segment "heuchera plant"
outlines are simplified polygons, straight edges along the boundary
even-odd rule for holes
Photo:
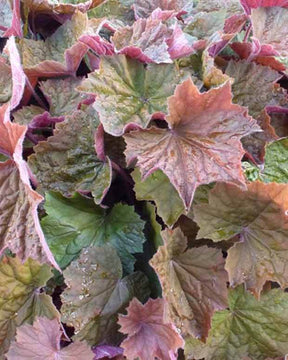
[[[284,359],[288,351],[288,250],[288,0],[0,0],[0,333],[0,360],[178,360],[251,360]]]

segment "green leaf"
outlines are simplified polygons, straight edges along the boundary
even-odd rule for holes
[[[3,103],[8,102],[11,97],[12,93],[12,76],[10,67],[3,61],[1,60],[5,60],[1,57],[0,58],[0,103]],[[1,9],[0,11],[0,19],[1,17]],[[0,4],[1,2],[1,0],[0,0]]]
[[[107,243],[113,246],[117,251],[122,261],[125,271],[132,272],[135,259],[132,253],[142,252],[142,244],[146,241],[143,233],[144,223],[134,211],[134,208],[128,205],[116,204],[112,209],[106,210],[97,205],[91,200],[76,194],[70,198],[65,198],[58,194],[54,193],[47,193],[46,200],[45,209],[48,215],[41,222],[45,236],[50,248],[56,259],[60,267],[64,268],[74,259],[78,256],[82,248],[87,247],[92,244],[100,246]]]
[[[287,160],[288,156],[288,138],[284,138],[267,145],[266,150],[264,171],[261,174],[261,178],[266,182],[288,183],[288,164]]]
[[[105,131],[115,136],[119,136],[123,134],[127,124],[134,123],[146,128],[153,114],[158,112],[167,113],[167,97],[172,95],[179,79],[177,77],[176,69],[174,65],[161,64],[161,65],[150,64],[146,67],[141,63],[124,55],[117,55],[112,57],[101,57],[100,69],[89,75],[78,88],[79,91],[96,94],[97,98],[93,106],[99,112],[100,120],[103,124]]]
[[[87,51],[87,49],[84,44],[77,43],[78,38],[81,36],[86,29],[88,22],[87,15],[77,10],[73,15],[70,20],[68,20],[61,26],[49,37],[44,41],[28,39],[25,38],[21,39],[19,45],[21,50],[23,67],[25,69],[26,73],[32,76],[39,76],[52,77],[70,74],[74,75],[83,57]]]
[[[91,247],[83,250],[79,258],[71,263],[69,267],[64,271],[64,276],[68,287],[64,291],[61,296],[63,305],[61,309],[62,315],[62,321],[75,328],[76,338],[80,340],[85,339],[89,344],[93,345],[107,335],[107,327],[110,328],[116,325],[117,317],[114,317],[122,307],[128,304],[129,300],[134,296],[133,283],[137,280],[142,292],[147,291],[147,281],[142,275],[135,273],[121,280],[122,274],[122,268],[120,259],[115,250],[111,247],[107,245],[101,247]]]
[[[179,196],[178,193],[174,187],[170,182],[167,176],[160,170],[156,171],[143,181],[141,181],[141,175],[140,170],[137,168],[133,171],[132,176],[135,182],[134,191],[135,189],[137,200],[146,200],[155,201],[157,208],[157,213],[169,227],[173,226],[179,217],[185,210],[183,202]]]
[[[63,116],[68,115],[72,113],[76,110],[79,103],[84,100],[80,93],[74,89],[81,83],[81,79],[77,78],[76,79],[71,77],[72,78],[58,79],[49,79],[41,83],[40,87],[42,91],[46,97],[50,105],[49,113],[53,116]]]
[[[134,20],[134,12],[131,6],[133,4],[133,0],[108,0],[93,9],[88,11],[89,18],[102,18],[104,17],[113,20],[113,25],[116,23],[117,26],[123,26],[123,24],[131,24]]]
[[[229,301],[229,310],[220,311],[215,314],[212,321],[212,328],[209,334],[206,344],[192,338],[186,340],[185,353],[187,359],[224,360],[242,360],[247,357],[251,356],[251,359],[264,360],[268,357],[275,358],[279,356],[285,356],[288,351],[288,294],[278,289],[274,289],[262,295],[261,300],[257,301],[252,295],[245,291],[244,287],[240,286],[234,290],[230,290]]]
[[[45,190],[49,190],[58,191],[67,196],[76,191],[88,192],[92,192],[96,203],[100,203],[105,195],[110,185],[112,178],[112,170],[109,158],[104,162],[100,161],[97,156],[94,145],[94,137],[98,124],[98,119],[92,117],[87,113],[79,110],[66,117],[65,121],[57,124],[53,136],[49,137],[47,141],[40,142],[37,146],[34,147],[35,153],[29,157],[29,164],[41,186]]]
[[[46,263],[42,265],[38,262],[30,258],[23,264],[17,256],[16,258],[5,256],[1,258],[0,267],[0,357],[8,350],[10,342],[14,337],[16,328],[25,322],[32,323],[36,316],[46,316],[52,319],[59,316],[57,311],[52,302],[51,298],[45,294],[40,294],[39,289],[44,286],[48,279],[52,276],[51,269]]]

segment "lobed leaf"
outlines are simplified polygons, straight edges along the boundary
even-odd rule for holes
[[[143,180],[156,170],[160,169],[165,173],[178,192],[187,210],[190,208],[196,188],[202,184],[207,184],[214,181],[224,181],[234,183],[241,187],[245,188],[245,182],[241,167],[241,159],[243,155],[243,150],[240,142],[240,138],[250,133],[258,130],[258,126],[247,114],[246,109],[231,103],[232,94],[229,82],[220,87],[201,94],[190,78],[176,88],[174,95],[168,99],[169,115],[167,119],[170,129],[163,129],[152,127],[146,130],[139,129],[124,135],[127,147],[125,152],[128,164],[137,158],[137,164],[140,168]]]

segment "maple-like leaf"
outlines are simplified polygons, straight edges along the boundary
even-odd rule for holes
[[[243,360],[250,356],[251,359],[264,360],[269,356],[274,359],[287,354],[288,350],[287,332],[288,310],[288,298],[287,294],[279,289],[274,289],[262,295],[261,300],[257,301],[249,292],[245,291],[244,286],[240,286],[233,290],[231,289],[229,295],[229,309],[215,313],[212,322],[212,328],[209,334],[206,344],[192,338],[186,339],[185,350],[185,354],[188,359],[223,360]]]
[[[243,61],[230,61],[226,69],[225,73],[234,79],[234,81],[232,85],[233,101],[239,105],[248,107],[250,115],[257,119],[263,109],[272,102],[274,96],[273,91],[274,90],[276,81],[280,79],[283,76],[269,67],[260,65],[253,62]]]
[[[134,273],[122,279],[122,267],[120,259],[115,250],[109,244],[102,247],[91,247],[83,250],[79,258],[71,263],[69,267],[64,271],[65,280],[67,287],[61,295],[63,305],[61,309],[62,316],[62,320],[70,326],[74,326],[78,339],[86,339],[92,346],[106,335],[111,325],[115,327],[115,316],[122,308],[126,306],[135,293],[134,284],[135,281],[141,282],[137,285],[142,287],[141,291],[145,293],[147,285],[145,277],[139,273]]]
[[[100,246],[107,243],[116,248],[127,272],[132,272],[135,259],[133,253],[142,252],[142,245],[146,239],[143,232],[145,222],[135,213],[132,206],[117,204],[109,211],[98,206],[90,199],[75,195],[68,199],[54,193],[47,193],[46,198],[45,209],[48,215],[41,222],[47,241],[60,266],[64,268],[78,255],[82,248],[94,244]]]
[[[169,28],[160,20],[152,15],[147,19],[139,19],[131,26],[127,26],[116,31],[112,39],[114,45],[117,52],[147,63],[154,63],[158,64],[163,63],[172,63],[173,59],[189,55],[195,52],[198,45],[195,41],[195,38],[184,33],[180,27],[175,24],[174,28]]]
[[[264,169],[261,173],[261,177],[264,182],[288,183],[288,168],[287,164],[288,148],[288,138],[284,138],[267,145],[265,158]]]
[[[58,123],[54,131],[54,135],[48,138],[48,140],[39,143],[34,148],[35,153],[29,157],[29,165],[40,184],[43,189],[48,190],[58,191],[67,197],[76,191],[83,192],[92,192],[96,203],[100,203],[107,192],[110,186],[112,178],[112,169],[110,161],[107,157],[104,162],[98,158],[95,150],[94,137],[99,123],[97,118],[91,116],[83,111],[79,110],[66,117],[65,121]],[[78,165],[81,158],[81,166]]]
[[[177,349],[184,346],[183,340],[176,330],[175,326],[172,323],[163,323],[164,307],[164,300],[159,298],[154,300],[150,298],[144,305],[135,298],[130,302],[126,316],[120,315],[118,322],[121,326],[120,331],[129,336],[120,344],[124,349],[124,355],[130,359],[139,358],[139,360],[150,360],[157,357],[160,360],[172,360],[176,358]]]
[[[60,329],[60,324],[58,319],[49,320],[49,319],[43,317],[39,317],[34,321],[33,326],[29,324],[23,325],[17,329],[16,341],[12,343],[7,356],[7,360],[16,360],[20,359],[25,360],[32,360],[30,359],[39,360],[71,360],[75,359],[80,360],[94,360],[94,355],[90,347],[86,344],[82,342],[75,342],[62,349],[60,348],[60,344],[62,333]]]
[[[97,95],[96,101],[93,105],[95,109],[99,112],[99,116],[106,132],[115,136],[121,136],[130,123],[137,124],[146,128],[154,113],[165,113],[167,109],[167,99],[173,92],[179,79],[174,65],[148,65],[146,69],[143,64],[133,59],[129,59],[123,55],[119,55],[111,57],[101,57],[100,70],[89,75],[78,88],[80,91]]]
[[[252,10],[251,18],[253,29],[253,35],[259,40],[261,44],[268,44],[273,46],[280,56],[287,57],[288,55],[287,46],[288,48],[288,42],[287,38],[288,30],[287,24],[288,20],[288,9],[280,7],[260,7]],[[288,8],[288,3],[286,5]]]
[[[127,162],[131,163],[137,157],[137,164],[140,168],[143,180],[156,170],[160,169],[167,175],[179,194],[187,210],[190,208],[196,188],[200,185],[218,181],[232,182],[245,188],[245,182],[241,167],[241,159],[244,152],[240,142],[240,138],[259,129],[254,120],[247,115],[247,110],[238,105],[232,104],[231,86],[229,82],[220,87],[201,94],[190,78],[176,88],[174,96],[168,98],[169,115],[167,119],[170,129],[163,129],[152,127],[148,129],[140,129],[124,135],[127,145],[126,154]]]
[[[173,226],[179,217],[185,210],[183,203],[174,187],[170,182],[167,176],[160,170],[156,171],[143,181],[141,181],[141,175],[139,169],[136,168],[132,174],[133,179],[135,182],[134,190],[136,194],[137,200],[146,200],[155,201],[157,208],[157,213],[169,227]],[[169,194],[169,197],[166,195]]]
[[[22,51],[22,56],[23,66],[27,75],[32,76],[53,77],[67,75],[75,75],[81,61],[88,49],[86,45],[77,41],[84,31],[86,29],[88,20],[86,14],[76,11],[70,20],[68,20],[61,26],[49,37],[44,41],[28,39],[22,39],[20,42],[20,47]]]
[[[40,288],[44,286],[48,280],[52,275],[50,267],[46,264],[41,264],[30,258],[23,264],[18,257],[14,257],[3,256],[0,262],[0,352],[1,356],[8,350],[10,342],[14,337],[16,328],[25,322],[33,322],[35,316],[46,316],[50,318],[59,317],[58,313],[52,302],[52,299],[47,295],[39,292]]]
[[[287,228],[288,221],[287,214],[287,202],[288,186],[284,184],[253,182],[247,185],[247,191],[242,191],[238,187],[228,184],[217,184],[209,194],[209,204],[198,204],[194,206],[195,220],[200,227],[197,237],[211,239],[216,242],[229,239],[236,235],[239,239],[232,248],[228,249],[228,256],[226,262],[226,270],[228,271],[230,284],[234,286],[242,283],[258,297],[265,282],[269,280],[278,282],[283,288],[287,287],[287,269],[286,265],[288,257]]]
[[[158,275],[162,286],[166,309],[168,315],[168,319],[181,329],[182,334],[190,333],[199,338],[205,339],[208,335],[211,324],[211,319],[215,310],[225,309],[227,305],[227,289],[226,285],[228,277],[224,267],[225,262],[223,258],[221,250],[209,248],[204,246],[187,250],[187,240],[180,229],[176,228],[175,230],[167,230],[161,234],[164,241],[164,246],[159,247],[157,252],[150,262]]]

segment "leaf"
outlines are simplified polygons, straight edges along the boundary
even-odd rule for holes
[[[41,3],[37,0],[22,0],[23,2],[25,1],[25,6],[33,13],[38,15],[42,13],[52,15],[62,14],[66,14],[70,15],[78,11],[84,12],[97,6],[101,4],[103,0],[72,0],[41,0]]]
[[[192,338],[186,340],[185,353],[188,359],[223,360],[231,360],[229,359],[241,360],[250,355],[251,359],[264,360],[271,356],[273,359],[279,356],[286,356],[288,349],[287,334],[288,306],[288,301],[287,294],[279,289],[274,289],[261,296],[261,300],[257,301],[248,291],[247,293],[242,285],[234,290],[230,290],[229,297],[229,309],[215,313],[212,323],[212,328],[209,334],[206,344]]]
[[[267,44],[272,45],[274,49],[278,52],[280,56],[287,57],[288,53],[287,49],[288,43],[287,37],[288,31],[287,25],[288,17],[288,9],[280,7],[260,7],[262,8],[253,9],[251,14],[251,18],[253,29],[253,35],[259,40],[261,44]],[[288,3],[286,0],[286,7],[288,7]]]
[[[48,360],[66,360],[71,359],[84,360],[93,360],[94,356],[92,350],[84,342],[76,342],[60,350],[60,342],[62,334],[59,321],[56,319],[52,320],[42,317],[38,317],[35,321],[33,325],[23,325],[19,328],[17,330],[16,342],[12,343],[11,347],[7,355],[7,360],[15,360],[19,359],[26,360],[30,359],[41,360],[44,358]]]
[[[88,20],[86,15],[78,11],[72,16],[71,20],[68,20],[53,33],[45,42],[40,40],[36,41],[31,39],[23,39],[20,41],[20,45],[22,52],[22,57],[23,65],[26,74],[30,76],[53,77],[67,75],[75,75],[77,69],[83,57],[87,51],[86,45],[76,42],[86,28]]]
[[[3,62],[1,56],[0,59],[0,103],[4,103],[9,101],[11,97],[12,93],[12,83],[11,70],[8,64],[7,65],[4,61]],[[6,2],[6,0],[3,1]]]
[[[201,204],[194,206],[195,220],[200,228],[197,238],[209,238],[216,242],[229,239],[236,235],[239,240],[233,247],[229,249],[225,267],[228,272],[231,287],[242,283],[259,298],[264,282],[271,280],[279,283],[283,288],[287,287],[287,273],[286,264],[288,256],[287,233],[287,200],[288,186],[284,184],[269,183],[265,184],[257,181],[247,185],[247,191],[242,191],[238,187],[228,184],[217,184],[209,194],[209,204]]]
[[[266,150],[264,169],[261,174],[261,178],[263,178],[263,182],[267,182],[288,183],[288,169],[287,165],[288,147],[288,139],[284,138],[274,142],[267,145]]]
[[[49,137],[47,141],[41,142],[34,148],[35,153],[29,157],[29,165],[43,189],[48,190],[58,191],[66,196],[70,196],[74,191],[85,192],[92,192],[96,203],[100,203],[109,189],[112,179],[112,170],[110,161],[107,157],[105,162],[101,161],[97,156],[94,145],[94,138],[98,124],[98,119],[83,111],[78,110],[66,117],[65,121],[57,124],[53,136]]]
[[[7,41],[5,49],[8,52],[11,66],[12,84],[12,92],[10,100],[10,109],[12,110],[18,106],[21,100],[24,90],[26,81],[26,77],[23,70],[19,53],[17,49],[14,37],[12,35]]]
[[[139,129],[124,135],[127,146],[125,154],[128,163],[137,158],[137,164],[140,168],[143,180],[156,170],[160,169],[164,172],[178,192],[187,210],[190,208],[196,188],[200,185],[218,181],[232,182],[245,188],[245,182],[240,163],[243,155],[243,151],[240,141],[241,137],[259,129],[253,120],[249,117],[245,109],[231,103],[231,87],[228,82],[223,86],[201,94],[190,78],[176,88],[174,95],[168,99],[169,115],[167,119],[170,129],[163,129],[152,127],[146,130]]]
[[[136,18],[146,18],[150,16],[152,12],[158,8],[165,11],[173,11],[173,9],[176,13],[180,13],[191,10],[193,6],[193,1],[175,0],[135,0],[134,5],[134,9]]]
[[[0,262],[0,355],[3,355],[8,349],[11,341],[14,337],[16,330],[16,326],[19,326],[25,322],[33,322],[35,316],[44,315],[50,318],[59,317],[58,313],[52,302],[50,297],[45,294],[39,294],[40,288],[44,286],[47,281],[52,275],[50,268],[47,264],[42,264],[30,258],[23,263],[18,257],[13,258],[7,256],[3,256]]]
[[[30,257],[37,259],[43,262],[49,262],[57,268],[58,267],[47,245],[40,227],[37,211],[38,204],[42,202],[43,198],[31,188],[28,172],[27,165],[22,158],[22,144],[27,127],[16,124],[10,122],[9,105],[0,107],[0,152],[11,158],[4,163],[0,163],[0,191],[1,195],[0,210],[0,249],[2,250],[7,247],[13,252],[18,254],[23,261]]]
[[[115,315],[120,312],[122,307],[127,305],[134,293],[135,295],[133,282],[137,279],[140,283],[142,294],[147,286],[146,279],[137,272],[121,280],[122,274],[122,268],[120,260],[115,250],[108,245],[101,247],[91,247],[83,250],[79,258],[71,263],[71,264],[64,272],[65,281],[68,287],[64,291],[61,296],[63,305],[61,309],[62,315],[62,320],[70,326],[74,326],[77,339],[86,339],[89,344],[93,345],[103,339],[103,335],[107,335],[107,329],[113,332],[111,325],[115,327],[116,320]]]
[[[227,14],[226,9],[221,9],[217,11],[203,12],[197,12],[193,17],[193,18],[183,30],[192,36],[193,36],[199,39],[207,39],[215,33],[219,31],[223,31],[226,17]]]
[[[114,45],[117,52],[121,54],[124,54],[132,58],[138,59],[143,62],[150,63],[172,63],[168,50],[168,46],[166,41],[171,35],[171,30],[169,30],[165,24],[158,20],[149,18],[150,19],[140,19],[134,22],[132,26],[128,26],[120,29],[115,33],[112,39]]]
[[[275,82],[282,77],[278,72],[266,66],[259,65],[252,62],[244,61],[230,61],[226,69],[225,73],[234,79],[232,87],[233,97],[233,102],[243,106],[247,106],[249,110],[249,114],[256,119],[264,108],[272,102],[273,98],[273,91],[275,86]]]
[[[131,7],[133,1],[127,0],[107,0],[100,5],[93,9],[88,12],[89,18],[101,18],[105,17],[110,20],[113,20],[113,24],[117,26],[123,26],[123,24],[130,23],[134,21],[134,13]]]
[[[286,0],[240,0],[241,3],[247,14],[251,14],[251,9],[255,9],[261,7],[280,7],[287,8],[288,6],[288,1]]]
[[[64,80],[60,79],[49,79],[41,83],[40,88],[49,102],[50,107],[49,111],[52,116],[61,116],[70,115],[78,109],[80,102],[84,100],[82,95],[74,89],[81,83],[81,78],[65,78]]]
[[[127,316],[120,315],[118,322],[121,326],[121,332],[129,335],[121,344],[124,349],[124,355],[130,359],[139,358],[139,360],[150,360],[155,357],[160,360],[168,360],[176,358],[177,349],[184,346],[183,340],[172,323],[163,323],[164,305],[164,300],[159,298],[154,300],[150,299],[143,306],[135,297],[130,303],[127,309]]]
[[[163,15],[156,15],[157,11],[161,13],[162,12],[158,9],[153,12],[149,18],[145,19],[141,18],[134,22],[132,26],[123,27],[116,31],[112,39],[116,51],[120,54],[124,54],[130,57],[138,60],[142,62],[159,64],[162,63],[172,63],[174,59],[189,55],[196,52],[199,45],[199,43],[196,43],[195,38],[183,32],[180,26],[178,26],[176,22],[172,27],[168,28],[161,20]],[[170,11],[168,16],[171,16]]]
[[[111,346],[107,345],[100,345],[92,349],[95,355],[94,358],[94,360],[101,360],[101,359],[105,360],[106,358],[109,359],[115,359],[115,360],[119,358],[119,360],[122,358],[123,350],[122,348],[118,347]]]
[[[127,205],[117,204],[109,211],[98,206],[91,200],[76,194],[68,199],[54,193],[47,193],[46,198],[45,209],[48,215],[41,222],[47,241],[51,250],[55,255],[57,261],[62,268],[66,267],[70,262],[78,256],[82,248],[93,244],[101,246],[107,243],[115,247],[124,265],[125,271],[132,272],[135,260],[132,253],[142,252],[142,244],[146,241],[143,233],[144,223],[134,211],[133,207]]]
[[[127,128],[129,124],[137,124],[146,128],[154,113],[165,113],[167,109],[166,101],[168,96],[172,95],[178,81],[175,65],[148,65],[146,69],[144,65],[135,60],[127,58],[123,54],[111,57],[101,57],[100,70],[90,74],[78,89],[80,92],[91,93],[97,95],[96,101],[93,105],[95,109],[99,112],[100,120],[104,127],[105,131],[114,136],[119,136],[123,134]]]
[[[185,209],[183,203],[174,187],[170,182],[168,178],[162,171],[158,170],[152,174],[141,183],[141,175],[140,170],[136,168],[132,174],[133,179],[135,182],[134,190],[136,194],[137,200],[146,200],[155,201],[157,208],[157,213],[169,227],[173,226],[173,225],[184,211]],[[167,198],[167,193],[169,195]]]
[[[278,139],[278,137],[275,132],[274,128],[270,125],[270,117],[264,109],[257,118],[257,122],[263,131],[248,136],[243,138],[242,141],[243,146],[247,153],[249,153],[256,162],[256,163],[260,164],[264,162],[265,148],[266,144],[270,143]]]
[[[209,248],[206,245],[198,248],[187,249],[187,240],[180,229],[176,228],[175,230],[167,230],[161,233],[164,241],[164,246],[159,247],[157,252],[150,262],[158,275],[161,283],[165,300],[165,306],[168,316],[165,320],[173,322],[176,326],[180,328],[183,335],[191,333],[198,338],[206,339],[211,325],[211,319],[215,310],[225,309],[227,305],[227,290],[226,285],[228,277],[224,267],[225,262],[221,250]]]

